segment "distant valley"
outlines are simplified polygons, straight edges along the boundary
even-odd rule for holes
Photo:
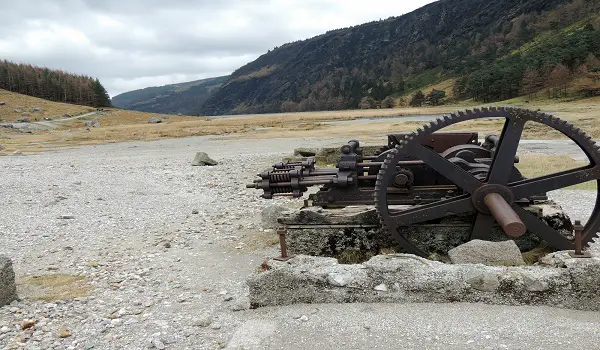
[[[117,95],[112,98],[112,103],[115,107],[145,112],[171,114],[198,115],[202,113],[201,108],[204,102],[225,82],[229,79],[229,76],[218,77],[156,87],[151,87],[127,92]]]

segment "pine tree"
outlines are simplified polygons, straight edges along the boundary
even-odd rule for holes
[[[412,106],[415,107],[421,107],[425,100],[425,96],[421,90],[419,90],[414,94],[409,103],[411,107]]]
[[[94,99],[94,107],[110,107],[112,106],[110,98],[107,92],[98,79],[94,79],[96,80],[93,83],[93,89],[95,98]]]

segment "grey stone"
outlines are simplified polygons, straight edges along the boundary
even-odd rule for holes
[[[161,118],[157,117],[152,117],[150,119],[149,117],[148,123],[150,124],[154,124],[161,123],[164,121]]]
[[[24,152],[20,150],[16,150],[11,154],[14,155],[22,155],[23,153]]]
[[[278,221],[279,218],[283,216],[281,214],[289,210],[288,208],[281,205],[274,204],[266,207],[261,211],[261,226],[266,229],[274,229],[282,225]]]
[[[16,113],[21,113],[24,111],[22,109],[16,108],[18,109],[14,109],[13,112]]]
[[[299,255],[285,262],[269,261],[270,270],[249,277],[247,283],[249,287],[251,308],[299,303],[394,302],[482,302],[492,304],[517,305],[528,304],[587,310],[600,310],[600,259],[574,259],[568,262],[566,268],[551,268],[539,266],[490,266],[479,264],[446,264],[421,258],[410,254],[390,254],[376,256],[361,264],[346,265],[337,263],[336,259]],[[352,280],[332,288],[331,276],[350,275]],[[386,293],[373,293],[374,289]]]
[[[85,121],[84,124],[85,127],[100,127],[100,122],[97,120],[91,120],[89,121]]]
[[[380,284],[374,287],[374,290],[378,291],[387,292],[388,290],[387,286],[386,285],[382,283],[383,284]]]
[[[12,261],[8,257],[0,255],[0,307],[9,304],[15,300],[17,300],[17,297],[15,281],[15,276],[14,271],[12,265]]]
[[[196,319],[194,319],[192,323],[194,326],[201,327],[207,327],[211,325],[212,321],[212,316],[208,314],[205,314]]]
[[[333,272],[328,274],[327,279],[328,283],[335,286],[340,286],[340,287],[348,285],[352,280],[352,275],[351,275],[347,273],[341,273]]]
[[[467,279],[466,282],[473,288],[480,291],[493,291],[497,289],[499,285],[498,277],[495,273],[491,273],[486,271],[482,271],[482,272],[477,274],[477,275]]]
[[[570,255],[568,251],[558,251],[546,255],[539,259],[539,264],[542,265],[552,267],[561,268],[566,267],[567,261],[573,259]]]
[[[37,113],[42,112],[43,110],[43,109],[35,107],[33,108],[32,109],[31,107],[30,112]]]
[[[5,105],[6,103],[7,102],[1,101],[0,100],[0,105]]]
[[[482,264],[494,266],[516,266],[525,264],[521,252],[515,242],[510,240],[499,242],[494,242],[479,240],[472,240],[448,251],[449,258],[453,264],[463,264],[467,263],[474,264]]]
[[[205,165],[211,166],[218,165],[218,162],[210,158],[207,153],[203,152],[197,152],[192,162],[192,166],[207,166]]]
[[[295,149],[294,150],[294,156],[309,157],[317,155],[318,149],[314,148],[297,148]]]
[[[152,345],[156,348],[160,350],[165,349],[166,347],[166,345],[160,340],[157,339],[152,341]]]
[[[19,117],[21,118],[17,118],[16,121],[20,123],[29,123],[32,121],[28,118],[24,117]]]

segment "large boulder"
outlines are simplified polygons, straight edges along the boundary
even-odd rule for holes
[[[204,166],[208,165],[209,166],[213,166],[218,164],[218,162],[210,158],[207,153],[203,152],[197,152],[192,162],[192,166]]]
[[[149,118],[148,122],[149,124],[153,124],[162,123],[163,121],[163,119],[156,117],[152,117],[150,118]]]
[[[12,261],[7,257],[0,255],[0,307],[9,304],[13,301],[17,299],[16,287],[15,282],[15,276],[12,265]]]
[[[517,266],[525,264],[520,250],[514,241],[510,240],[495,242],[485,241],[476,239],[456,247],[447,252],[452,263],[457,264],[481,264],[493,266]]]
[[[24,117],[19,117],[21,118],[17,118],[16,121],[20,123],[29,123],[32,121],[28,118]]]

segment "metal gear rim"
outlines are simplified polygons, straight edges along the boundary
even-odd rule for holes
[[[387,171],[394,163],[394,169],[402,150],[411,143],[420,142],[421,138],[443,128],[461,122],[481,118],[491,118],[498,117],[503,118],[507,121],[512,118],[523,118],[527,121],[537,122],[548,126],[560,132],[578,145],[588,158],[590,165],[596,173],[600,167],[600,147],[584,132],[570,123],[555,117],[549,114],[525,109],[509,107],[491,107],[457,112],[447,115],[423,126],[408,136],[388,154],[378,174],[374,191],[374,203],[377,214],[382,225],[407,252],[425,257],[427,255],[396,230],[399,226],[391,219],[387,203],[387,184],[391,183],[394,171]],[[585,248],[597,237],[600,229],[600,176],[596,176],[597,188],[596,203],[582,234],[582,243]],[[572,241],[569,246],[557,247],[559,249],[572,249]],[[556,189],[567,187],[563,186]]]

